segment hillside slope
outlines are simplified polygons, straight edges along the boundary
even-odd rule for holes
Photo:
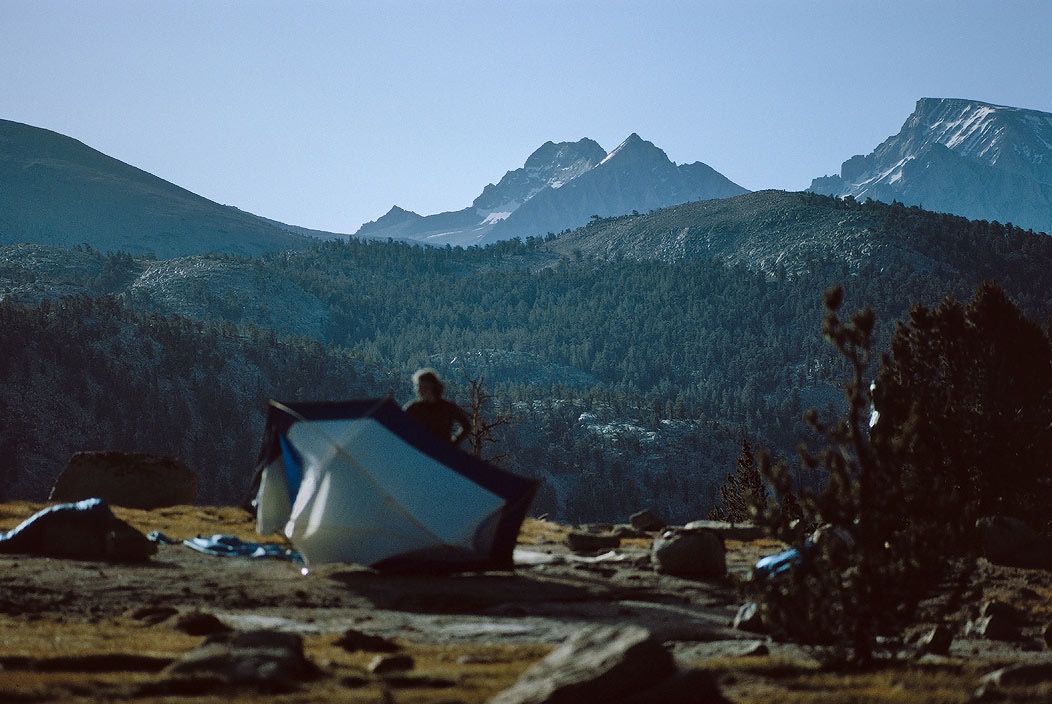
[[[151,254],[161,258],[216,252],[253,256],[265,252],[299,248],[311,241],[306,236],[232,207],[220,205],[134,167],[103,154],[71,138],[47,130],[0,119],[0,244],[31,243],[71,247],[85,243],[100,251],[122,251],[137,255]]]

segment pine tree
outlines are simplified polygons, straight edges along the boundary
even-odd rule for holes
[[[709,519],[728,521],[732,523],[738,523],[750,521],[752,517],[752,507],[764,502],[766,495],[766,488],[747,438],[743,432],[741,449],[736,461],[736,473],[727,475],[726,481],[719,489],[722,505],[714,507],[709,515]]]

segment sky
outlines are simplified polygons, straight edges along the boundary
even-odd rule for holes
[[[955,97],[1052,112],[1052,3],[1048,0],[634,0],[368,1],[348,0],[0,0],[0,118],[48,128],[219,203],[294,225],[349,234],[397,206],[425,215],[468,207],[484,187],[521,165],[542,143],[592,138],[610,152],[633,132],[658,146],[677,164],[702,161],[745,188],[803,190],[816,177],[838,172],[844,159],[871,151],[900,128],[921,97]]]

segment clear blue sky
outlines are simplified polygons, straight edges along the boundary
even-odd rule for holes
[[[703,161],[746,188],[802,190],[817,176],[838,172],[842,160],[870,150],[898,130],[920,97],[958,97],[1052,112],[1052,0],[813,0],[686,0],[380,1],[331,0],[0,0],[0,117],[52,129],[213,200],[288,223],[348,233],[396,205],[424,214],[460,209],[545,142],[593,138],[609,151],[634,131],[661,148],[677,163]]]

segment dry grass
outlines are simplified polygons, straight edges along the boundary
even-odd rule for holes
[[[162,667],[200,645],[202,637],[189,636],[163,624],[151,626],[125,618],[93,622],[0,616],[0,702],[71,702],[128,699],[138,702],[258,702],[259,692],[229,689],[172,695],[154,691]],[[372,675],[367,668],[375,653],[350,653],[335,643],[337,635],[304,637],[305,655],[320,667],[323,675],[300,691],[282,693],[274,702],[373,702],[390,701],[430,704],[440,701],[485,702],[516,681],[523,671],[552,649],[546,645],[425,645],[403,642],[401,650],[415,661],[412,671],[388,677]]]
[[[0,702],[93,702],[103,700],[230,704],[261,701],[259,692],[222,689],[212,692],[159,693],[151,690],[160,678],[158,670],[201,644],[202,637],[188,635],[165,623],[150,625],[134,618],[86,619],[55,613],[19,615],[0,614]],[[380,677],[370,674],[367,667],[376,654],[350,653],[334,643],[339,636],[307,635],[303,643],[308,658],[320,666],[323,676],[301,691],[283,693],[271,700],[285,702],[389,702],[431,704],[441,701],[484,702],[513,683],[525,669],[552,649],[550,645],[468,645],[448,646],[401,643],[404,652],[416,661],[413,670],[401,676]],[[242,508],[179,506],[147,511],[112,506],[114,513],[143,533],[160,531],[177,540],[220,533],[258,541],[253,519]],[[0,529],[8,530],[48,504],[17,502],[0,505]],[[534,544],[561,540],[557,524],[529,520],[526,529]],[[271,536],[266,539],[281,542],[281,536]]]
[[[530,546],[550,544],[562,544],[570,530],[569,527],[541,519],[527,518],[523,523],[518,540],[519,545]]]
[[[977,701],[981,677],[991,670],[991,665],[949,660],[937,663],[892,662],[863,672],[824,668],[814,663],[808,664],[770,658],[742,657],[713,660],[697,665],[716,674],[724,695],[735,704],[892,704],[964,704]],[[982,701],[990,701],[1044,704],[1052,700],[1052,684],[1006,688]]]

